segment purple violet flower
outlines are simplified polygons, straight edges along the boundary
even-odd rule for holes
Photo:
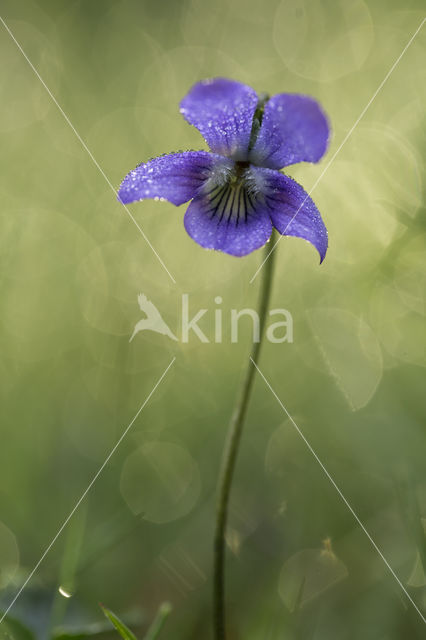
[[[270,98],[260,96],[249,86],[224,78],[214,78],[197,83],[181,102],[180,109],[186,120],[201,132],[211,151],[191,151],[167,154],[141,164],[126,176],[119,189],[118,198],[124,204],[149,198],[167,200],[177,206],[191,200],[184,218],[185,231],[202,247],[221,251],[236,256],[243,256],[263,246],[269,239],[274,226],[282,235],[301,237],[315,246],[323,261],[328,247],[327,231],[320,214],[313,201],[299,184],[278,170],[301,161],[318,162],[326,151],[329,135],[328,121],[318,103],[310,97],[296,94],[278,94]]]

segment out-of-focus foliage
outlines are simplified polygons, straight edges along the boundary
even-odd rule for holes
[[[173,283],[3,26],[0,25],[0,402],[0,605],[5,610],[170,362],[176,360],[10,612],[39,636],[80,633],[83,628],[106,634],[98,602],[106,602],[143,637],[161,602],[167,599],[175,606],[166,631],[175,640],[208,638],[210,622],[211,556],[215,488],[223,441],[249,347],[251,323],[241,320],[239,342],[231,344],[230,310],[255,306],[259,280],[249,283],[261,260],[260,251],[242,260],[202,250],[186,235],[182,223],[184,209],[158,202],[135,203],[129,209],[177,282]],[[262,371],[420,609],[426,609],[425,341],[426,233],[424,194],[426,27],[422,28],[312,193],[329,229],[330,249],[321,267],[311,246],[298,239],[285,238],[279,244],[272,307],[289,309],[294,321],[294,343],[265,344],[260,363]],[[330,149],[320,165],[301,165],[287,169],[309,192],[425,16],[423,2],[320,0],[198,0],[2,1],[1,15],[113,185],[141,161],[170,150],[206,148],[202,138],[180,116],[177,104],[195,80],[216,75],[235,78],[268,93],[297,92],[311,94],[323,104],[334,128]],[[424,633],[422,621],[261,378],[257,378],[235,477],[228,535],[228,612],[232,637],[247,640],[421,638]],[[188,293],[191,315],[208,308],[200,324],[211,342],[205,345],[193,334],[187,344],[147,331],[128,341],[141,314],[136,299],[141,292],[154,302],[174,333],[180,336],[181,294]],[[223,343],[214,343],[215,309],[223,315]]]

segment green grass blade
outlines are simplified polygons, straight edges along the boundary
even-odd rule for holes
[[[166,602],[161,605],[153,622],[147,633],[144,638],[144,640],[156,640],[158,637],[167,617],[170,613],[172,609],[171,604]]]
[[[102,605],[100,605],[102,610],[106,617],[107,617],[124,640],[137,640],[136,636],[133,633],[114,613]]]

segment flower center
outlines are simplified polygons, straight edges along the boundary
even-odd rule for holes
[[[243,179],[244,175],[249,168],[251,164],[247,161],[236,161],[234,164],[234,174],[233,179],[237,181]]]
[[[237,161],[227,165],[226,170],[212,176],[205,184],[202,194],[205,201],[205,210],[210,219],[216,219],[218,224],[224,222],[238,225],[247,221],[255,212],[256,204],[260,194],[258,186],[250,170],[250,163],[246,161]]]

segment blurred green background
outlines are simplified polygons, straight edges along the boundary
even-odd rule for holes
[[[4,28],[0,24],[0,154],[1,418],[0,475],[0,605],[7,607],[174,355],[175,363],[10,612],[42,637],[65,630],[104,631],[99,600],[131,623],[140,636],[164,599],[174,605],[163,637],[198,640],[210,637],[211,550],[216,481],[224,438],[251,341],[250,323],[242,323],[239,344],[231,344],[227,325],[222,344],[202,344],[194,336],[187,345],[147,331],[128,341],[140,313],[136,296],[141,291],[156,304],[174,331],[179,331],[180,295],[188,292],[191,310],[210,309],[200,326],[212,337],[214,298],[221,295],[223,312],[255,306],[260,279],[248,284],[262,258],[262,251],[241,259],[203,250],[184,233],[182,208],[149,200],[129,207],[176,281],[174,285]],[[288,237],[279,244],[272,307],[288,308],[294,320],[294,343],[266,344],[259,365],[420,609],[426,608],[425,343],[426,246],[423,178],[426,27],[420,32],[312,195],[329,229],[330,249],[321,268],[312,246]],[[238,0],[122,0],[2,0],[1,15],[114,186],[138,163],[166,151],[206,148],[201,136],[179,114],[178,103],[195,81],[218,74],[246,82],[260,91],[308,93],[317,98],[329,115],[334,133],[329,152],[319,165],[292,166],[288,172],[309,190],[423,19],[422,1]],[[425,625],[259,376],[255,384],[232,494],[228,547],[228,589],[230,640],[423,639]],[[294,608],[302,584],[301,602]]]

